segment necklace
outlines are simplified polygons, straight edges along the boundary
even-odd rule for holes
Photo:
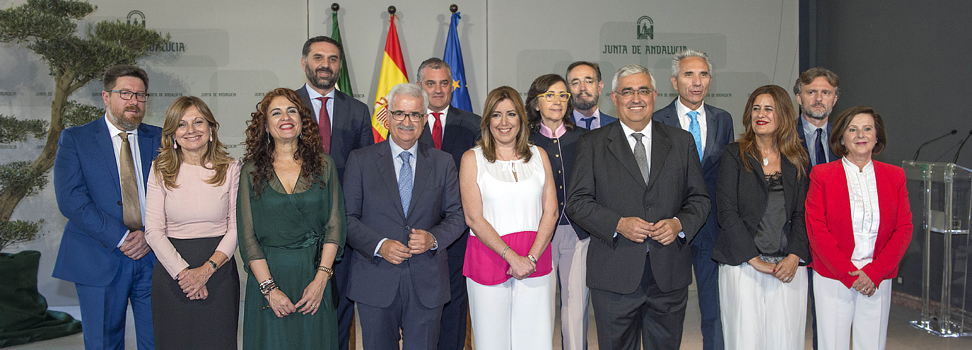
[[[762,161],[763,166],[768,166],[769,162],[768,158],[764,157],[763,156]]]

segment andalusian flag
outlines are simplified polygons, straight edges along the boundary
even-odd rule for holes
[[[385,46],[377,89],[372,122],[374,139],[376,143],[386,140],[389,124],[388,119],[389,114],[388,109],[388,103],[386,96],[394,85],[408,82],[407,74],[394,20],[395,16],[391,14],[390,19],[390,25]]]
[[[353,97],[353,93],[350,81],[347,65],[347,56],[342,60],[340,73],[338,81],[336,85],[338,90],[347,94]],[[332,22],[333,24],[331,38],[340,44],[342,43],[338,22],[337,10],[332,13]]]
[[[452,73],[452,77],[454,90],[452,96],[451,105],[456,108],[471,112],[473,112],[467,86],[462,55],[457,30],[457,25],[461,15],[456,11],[452,16],[450,27],[448,34],[443,60],[450,66]]]

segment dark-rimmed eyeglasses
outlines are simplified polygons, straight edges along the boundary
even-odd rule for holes
[[[146,102],[148,94],[143,92],[138,93],[127,90],[106,90],[109,92],[114,93],[118,93],[120,98],[124,100],[131,100],[134,96],[138,102]]]
[[[426,114],[417,111],[408,113],[404,111],[400,110],[390,111],[390,114],[393,119],[397,121],[401,121],[405,120],[406,116],[413,122],[420,122],[425,115]]]

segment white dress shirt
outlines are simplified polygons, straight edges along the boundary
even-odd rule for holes
[[[433,117],[432,112],[441,113],[438,119],[441,119],[440,124],[443,129],[443,137],[444,135],[444,129],[446,125],[446,120],[449,109],[448,105],[447,107],[440,112],[437,112],[427,108],[427,115],[428,113],[427,122],[427,127],[431,135],[431,132],[437,119]]]
[[[318,98],[323,97],[328,97],[326,106],[329,118],[329,123],[331,126],[331,130],[333,133],[333,120],[334,116],[333,109],[334,104],[335,90],[333,89],[325,95],[322,95],[305,83],[305,88],[308,93],[310,101],[313,106],[314,117],[313,115],[312,118],[317,119],[318,124],[320,125],[320,111],[322,103]]]
[[[138,129],[130,130],[128,137],[133,159],[133,163],[136,174],[136,181],[139,199],[139,204],[143,223],[145,220],[145,183],[143,176],[141,160],[138,141]],[[122,131],[109,121],[106,113],[104,119],[112,142],[116,166],[118,167],[119,179],[121,178],[120,157],[120,152],[122,140],[119,134]],[[122,238],[119,242],[116,247],[122,246],[130,231],[126,231]]]
[[[590,130],[596,129],[602,126],[601,120],[602,120],[599,112],[599,108],[595,108],[595,109],[591,116],[594,118],[591,123]],[[573,116],[573,120],[578,127],[585,128],[586,124],[581,118],[588,118],[578,111],[579,110],[574,109],[572,114]]]
[[[869,161],[862,169],[844,157],[842,161],[847,180],[855,246],[851,258],[852,263],[859,269],[872,261],[880,222],[879,200],[877,190],[873,161]]]
[[[704,154],[707,137],[707,125],[704,101],[695,111],[698,112],[697,120],[700,126],[701,142],[702,147],[700,156]],[[681,128],[686,131],[690,131],[691,118],[689,118],[688,114],[691,110],[681,102],[680,96],[676,105],[676,112]]]

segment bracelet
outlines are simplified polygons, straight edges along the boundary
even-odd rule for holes
[[[206,261],[211,265],[215,272],[219,267],[215,262],[210,259]]]
[[[322,265],[320,266],[318,266],[317,270],[319,271],[323,271],[328,274],[328,279],[329,279],[333,276],[334,272],[333,269]]]
[[[537,260],[535,257],[529,254],[526,256],[532,261],[534,265],[537,265],[538,261]]]
[[[277,289],[277,286],[272,278],[270,278],[260,283],[259,287],[261,291],[261,292],[264,296],[268,296],[272,290]]]
[[[504,248],[503,253],[502,251],[501,258],[503,258],[505,261],[505,254],[510,248],[510,246],[506,246],[508,247]]]

